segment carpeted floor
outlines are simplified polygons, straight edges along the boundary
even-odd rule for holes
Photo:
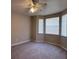
[[[63,49],[54,45],[53,45],[46,43],[38,43],[34,42],[30,42],[28,43],[27,43],[20,45],[12,47],[12,59],[67,59],[67,55],[66,57],[67,52]]]

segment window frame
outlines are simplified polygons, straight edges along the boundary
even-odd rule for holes
[[[64,14],[61,16],[61,34],[60,35],[64,37],[67,37],[67,34],[66,36],[62,35],[62,18],[64,15],[68,15],[66,14],[68,13]],[[66,26],[66,35],[67,33],[67,25]],[[67,19],[66,22],[67,23]]]
[[[67,9],[64,10],[58,13],[60,13],[50,14],[51,15],[39,16],[40,19],[43,19],[45,21],[45,19],[47,19],[47,18],[59,17],[59,37],[61,37],[61,29],[62,29],[62,17],[64,15],[67,14]],[[41,34],[44,34],[47,35],[47,34],[44,33],[41,33]],[[53,34],[48,34],[48,35],[53,35]],[[37,32],[37,34],[40,34],[40,33]],[[45,32],[45,29],[44,29],[44,32]],[[44,26],[45,26],[45,23]],[[55,34],[54,34],[55,35]],[[64,37],[64,36],[63,36]],[[67,38],[67,37],[66,38]]]
[[[51,35],[59,35],[60,34],[60,30],[59,32],[58,30],[59,33],[57,34],[47,34],[46,31],[46,19],[49,19],[47,18],[39,18],[38,21],[38,32],[36,33],[40,34]],[[43,33],[39,33],[39,20],[42,19],[43,21]],[[50,17],[52,18],[54,18],[58,17],[60,22],[60,17],[58,16],[54,17]],[[60,26],[60,23],[58,21],[59,25]],[[60,29],[60,27],[58,28]]]
[[[48,33],[46,33],[46,28],[45,28],[45,34],[48,34],[48,35],[59,35],[59,30],[58,30],[58,34],[54,34],[54,33],[51,34],[50,32],[49,34]],[[59,18],[59,17],[51,17],[51,18]],[[45,23],[46,23],[46,19],[49,19],[49,18],[47,18],[45,19]],[[59,21],[58,21],[58,26],[59,26]],[[58,20],[59,20],[59,19]],[[46,25],[46,24],[45,24]]]

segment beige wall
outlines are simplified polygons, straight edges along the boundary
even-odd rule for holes
[[[31,41],[35,41],[36,39],[36,18],[35,17],[31,17]]]
[[[58,45],[66,49],[67,49],[67,38],[65,37],[60,36],[62,37],[60,37],[56,35],[45,35],[45,37],[44,41],[51,43],[57,44]]]
[[[11,17],[12,15],[11,19],[12,17],[11,22],[11,44],[15,44],[24,42],[30,40],[30,17],[28,16],[21,15],[16,13],[12,13]]]
[[[65,37],[61,36],[60,43],[61,46],[67,49],[67,37]]]
[[[58,35],[54,35],[46,34],[45,37],[44,41],[51,42],[49,43],[59,44],[60,42],[59,36]]]
[[[58,35],[53,35],[47,34],[45,35],[39,34],[36,35],[37,37],[36,41],[39,42],[47,42],[55,44],[64,48],[67,49],[67,38],[63,37],[59,37]]]

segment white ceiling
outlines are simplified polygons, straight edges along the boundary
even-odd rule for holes
[[[28,1],[30,0],[12,0],[12,4],[11,7],[12,5],[11,9],[12,7],[12,12],[18,13],[26,15],[46,15],[56,13],[62,11],[67,8],[67,0],[40,0],[40,2],[42,2],[43,4],[43,2],[47,3],[46,8],[45,6],[42,10],[35,13],[32,13],[28,12],[27,6],[28,8]]]

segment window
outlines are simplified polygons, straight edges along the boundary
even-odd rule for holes
[[[38,33],[43,33],[43,19],[39,19],[39,20],[38,24],[39,22],[38,27]]]
[[[61,32],[61,36],[67,36],[67,15],[66,14],[62,16],[62,27]]]
[[[54,17],[56,18],[50,18],[46,19],[46,34],[54,34],[58,35],[59,33],[59,17]]]

